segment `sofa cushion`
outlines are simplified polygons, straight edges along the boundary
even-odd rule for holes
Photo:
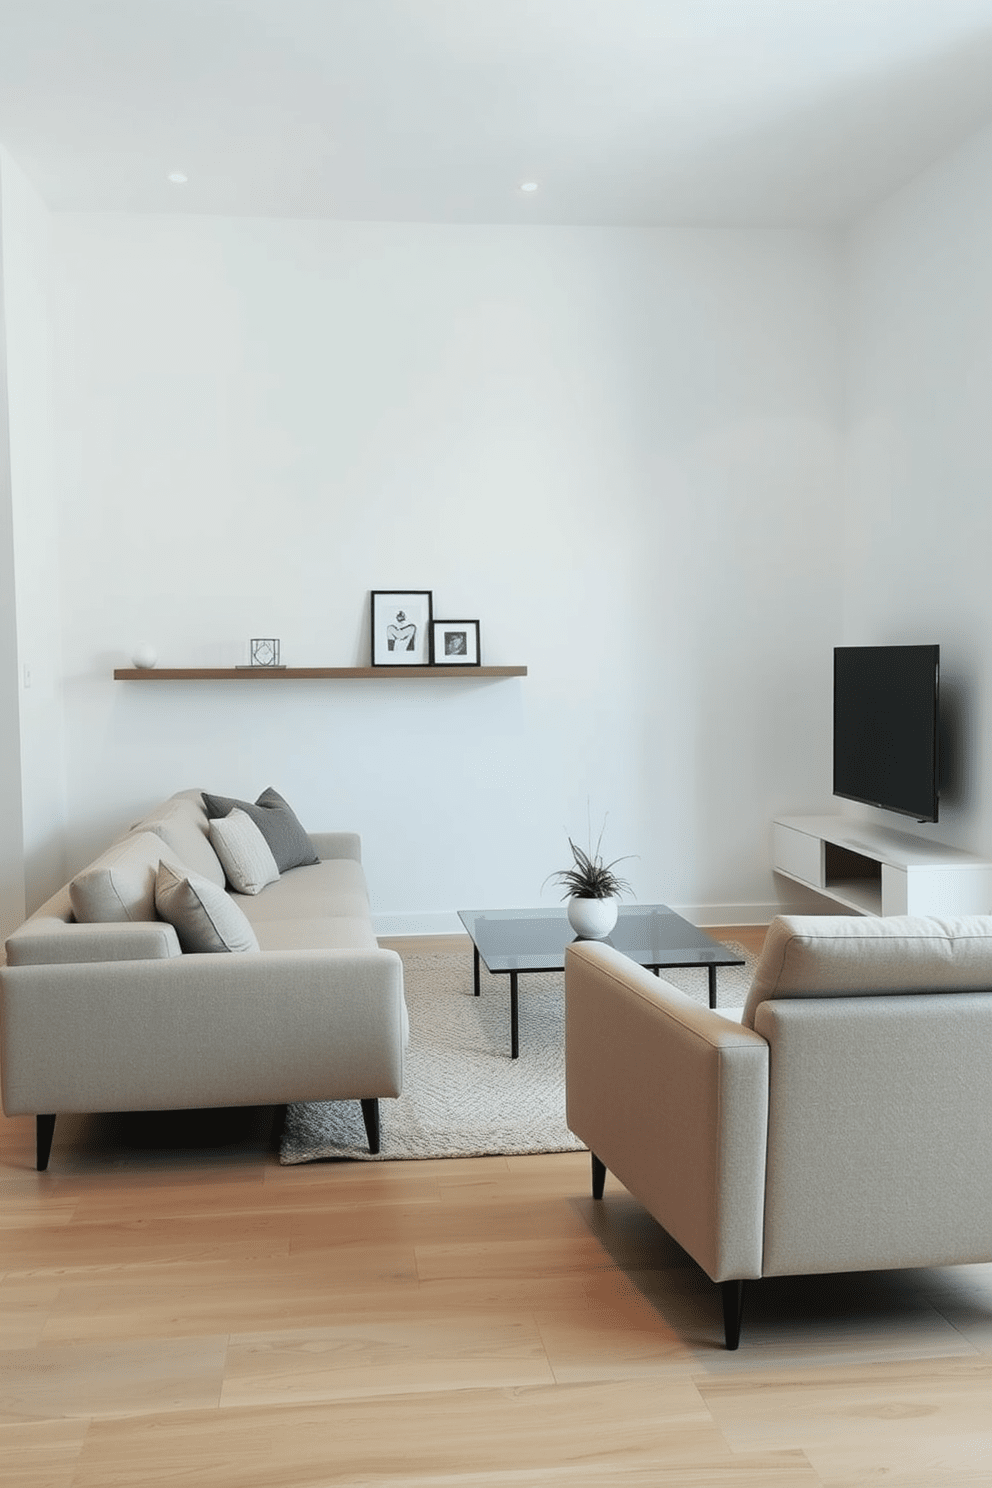
[[[208,834],[208,823],[200,790],[187,790],[172,796],[132,826],[131,831],[151,831],[158,835],[171,851],[170,855],[193,871],[221,888],[225,885],[224,871],[216,854],[210,844]]]
[[[882,917],[834,916],[784,916],[776,918],[769,928],[745,1005],[743,1025],[753,1028],[756,1010],[761,1003],[771,999],[908,993],[992,990],[992,916],[973,916],[950,919],[903,916]]]
[[[213,952],[249,952],[259,950],[257,938],[243,913],[221,888],[196,874],[178,872],[163,862],[157,876],[155,894],[156,907],[161,917],[174,927],[184,953]]]
[[[262,951],[289,951],[303,953],[328,950],[376,950],[378,943],[368,919],[339,916],[330,916],[301,920],[262,920],[257,926],[258,940]]]
[[[209,839],[224,869],[228,885],[238,893],[253,896],[279,879],[279,869],[261,830],[247,814],[239,808],[235,808],[226,816],[209,822]]]
[[[163,839],[151,832],[141,832],[127,837],[111,846],[76,876],[68,886],[73,916],[80,923],[102,923],[155,920],[155,881],[163,851]]]
[[[208,818],[226,817],[235,808],[244,811],[259,827],[272,852],[280,873],[297,866],[315,864],[319,859],[313,844],[295,814],[284,799],[271,786],[261,794],[255,803],[203,793],[203,800]]]
[[[296,920],[340,916],[370,921],[371,915],[366,884],[361,866],[351,860],[334,860],[286,871],[259,896],[232,895],[254,927],[267,919]]]

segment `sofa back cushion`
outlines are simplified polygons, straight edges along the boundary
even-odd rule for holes
[[[187,790],[172,796],[132,826],[131,831],[154,832],[170,849],[169,856],[221,888],[225,885],[224,870],[209,840],[208,823],[201,792],[197,790]]]
[[[789,998],[817,998],[900,993],[992,990],[992,916],[973,916],[950,919],[898,916],[878,918],[853,916],[780,916],[770,926],[745,1005],[742,1024],[753,1029],[756,1010],[766,1000]]]
[[[69,895],[73,916],[80,923],[106,923],[128,921],[153,921],[157,918],[154,899],[156,876],[164,849],[163,839],[149,831],[129,835],[109,848],[76,876],[69,885]]]

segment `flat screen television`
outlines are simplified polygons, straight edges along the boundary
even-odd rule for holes
[[[937,821],[939,794],[938,730],[939,726],[939,645],[898,645],[839,647],[834,650],[833,749],[833,794],[844,798],[913,817],[920,821]]]

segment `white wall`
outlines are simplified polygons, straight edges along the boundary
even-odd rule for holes
[[[992,587],[988,570],[992,545],[992,445],[989,434],[992,397],[992,131],[986,129],[859,223],[848,244],[849,346],[849,447],[845,640],[852,644],[940,642],[942,702],[951,729],[951,755],[938,824],[914,831],[992,855],[992,779],[987,742],[992,716]],[[875,812],[875,817],[905,827],[905,820]]]
[[[6,356],[8,380],[11,522],[16,574],[17,663],[7,682],[16,698],[20,744],[20,801],[23,836],[25,892],[29,904],[36,904],[65,878],[65,812],[61,629],[59,513],[52,476],[53,430],[51,400],[49,327],[49,246],[50,216],[30,182],[9,155],[0,157],[3,187],[3,250]]]
[[[564,837],[609,814],[606,851],[639,855],[628,867],[641,899],[666,899],[706,919],[759,917],[776,906],[767,861],[767,822],[777,811],[829,809],[829,653],[836,642],[938,639],[956,745],[938,827],[918,831],[992,852],[992,805],[983,745],[990,708],[990,462],[992,133],[982,133],[855,226],[840,258],[829,234],[453,228],[48,215],[7,155],[0,157],[5,314],[0,411],[12,416],[10,454],[0,448],[0,768],[4,915],[22,889],[20,806],[28,831],[29,904],[61,875],[61,715],[68,739],[67,866],[75,866],[141,807],[190,782],[246,795],[276,783],[310,823],[362,830],[380,924],[443,925],[455,905],[550,900],[543,876],[564,861]],[[433,587],[438,613],[481,617],[485,660],[529,663],[525,681],[138,687],[109,680],[139,639],[154,641],[165,664],[234,663],[251,634],[280,634],[288,661],[351,664],[367,660],[367,591],[397,585]],[[847,392],[846,504],[836,470],[840,346]],[[51,315],[57,378],[51,419],[43,347],[46,306]],[[18,686],[25,661],[44,685],[31,696]]]
[[[836,517],[838,313],[835,243],[820,234],[354,225],[68,215],[55,218],[54,314],[71,867],[146,804],[187,784],[247,795],[274,783],[310,824],[361,830],[380,925],[446,925],[454,907],[552,901],[544,876],[566,862],[566,832],[583,839],[609,812],[605,852],[637,854],[627,869],[641,900],[662,899],[709,918],[769,914],[768,821],[776,811],[810,806],[810,775],[825,774],[829,743],[828,656],[840,626]],[[524,681],[135,685],[110,680],[138,641],[152,641],[163,665],[234,665],[251,635],[278,634],[289,664],[365,664],[369,589],[432,587],[437,615],[480,617],[485,661],[528,664]]]
[[[7,211],[5,161],[0,154],[0,939],[4,938],[24,919],[25,906],[23,834],[22,820],[19,704],[19,679],[13,521],[9,431],[9,387],[5,322],[6,282],[5,246]]]

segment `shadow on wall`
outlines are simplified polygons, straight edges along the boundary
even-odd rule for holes
[[[938,744],[940,809],[964,807],[973,793],[972,783],[965,766],[967,752],[976,755],[976,751],[965,751],[963,739],[973,730],[967,715],[966,693],[957,681],[942,672],[940,683],[940,708]]]

